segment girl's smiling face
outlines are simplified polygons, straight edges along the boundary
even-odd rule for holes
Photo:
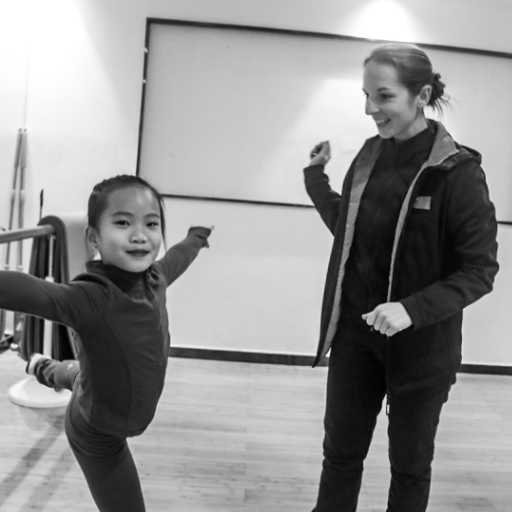
[[[398,140],[406,140],[428,127],[422,108],[426,105],[431,90],[425,87],[416,97],[400,82],[397,70],[393,65],[381,63],[370,60],[365,64],[363,79],[363,90],[366,97],[365,113],[373,118],[376,124],[379,135],[383,138],[389,138],[393,137]]]
[[[154,262],[158,254],[162,240],[162,231],[159,204],[153,193],[145,187],[131,185],[113,191],[109,194],[107,208],[102,212],[98,224],[98,229],[88,227],[88,240],[96,250],[100,253],[103,263],[113,265],[130,272],[143,272]]]

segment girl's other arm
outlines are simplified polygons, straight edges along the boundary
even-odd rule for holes
[[[30,314],[68,325],[72,327],[76,326],[80,317],[80,313],[87,305],[87,299],[84,292],[75,286],[50,282],[32,275],[14,271],[0,271],[0,308]]]
[[[209,228],[197,226],[189,228],[187,236],[185,239],[169,248],[164,256],[159,260],[156,263],[161,269],[166,279],[168,286],[177,279],[189,266],[196,257],[200,249],[204,247],[209,247],[208,242],[208,238],[212,231],[213,227]]]

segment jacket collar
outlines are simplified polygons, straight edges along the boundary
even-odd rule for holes
[[[441,122],[430,119],[427,120],[430,126],[435,126],[436,132],[431,152],[427,160],[422,166],[422,168],[435,167],[445,170],[449,170],[462,161],[470,159],[475,159],[480,165],[481,161],[481,155],[474,149],[457,144],[453,138]],[[359,166],[363,166],[375,163],[382,146],[382,137],[376,136],[367,141],[366,151],[362,152],[360,161],[358,162]]]
[[[454,140],[445,128],[443,124],[429,119],[429,124],[435,123],[437,126],[436,134],[430,155],[424,165],[424,167],[438,167],[440,166],[451,158],[458,154],[459,150]],[[451,168],[451,165],[447,167],[443,165],[443,168]]]
[[[469,147],[458,144],[446,129],[442,123],[429,119],[428,123],[437,127],[436,135],[431,152],[423,167],[435,167],[444,170],[450,170],[456,165],[467,160],[474,160],[481,165],[482,158],[479,152]]]

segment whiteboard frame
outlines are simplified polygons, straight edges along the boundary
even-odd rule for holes
[[[391,43],[397,41],[382,39],[374,39],[338,34],[271,27],[248,25],[230,24],[179,19],[147,17],[146,22],[144,45],[144,57],[142,77],[142,84],[136,167],[135,175],[140,176],[140,170],[144,124],[147,73],[150,53],[151,28],[157,25],[167,25],[212,28],[221,30],[225,29],[307,37],[361,42],[373,44]],[[224,197],[208,197],[196,195],[189,195],[162,193],[163,197],[195,200],[212,201],[279,206],[297,208],[314,208],[314,205],[286,202],[278,202],[248,199]],[[423,48],[458,53],[462,53],[507,59],[512,62],[512,53],[485,49],[415,42],[407,42]],[[497,220],[498,224],[507,225],[512,225],[512,220]]]

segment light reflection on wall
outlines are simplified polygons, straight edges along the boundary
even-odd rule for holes
[[[364,114],[364,98],[361,88],[363,79],[359,76],[351,77],[337,73],[336,77],[326,78],[317,84],[316,89],[311,89],[310,101],[304,102],[303,109],[283,133],[280,141],[274,144],[273,151],[268,153],[261,167],[267,170],[268,176],[265,183],[272,183],[271,189],[283,190],[298,177],[297,170],[305,166],[309,160],[309,152],[316,143],[328,139],[331,143],[333,165],[329,170],[333,183],[339,185],[352,160],[365,138],[374,135],[374,126]],[[289,168],[283,169],[282,162],[294,162]],[[352,133],[346,133],[346,125],[354,127]],[[300,187],[302,187],[302,177],[300,179]],[[263,195],[269,192],[261,191]]]
[[[416,41],[419,30],[413,17],[405,6],[405,2],[401,2],[394,0],[374,0],[367,3],[357,12],[352,17],[347,24],[350,28],[350,32],[369,39],[380,39],[402,41]]]
[[[33,1],[29,18],[30,30],[29,106],[35,103],[40,105],[50,101],[56,106],[67,99],[73,92],[73,104],[84,94],[77,94],[88,80],[84,69],[85,57],[91,46],[88,35],[84,27],[82,16],[75,3],[61,0],[51,0],[46,2]]]

